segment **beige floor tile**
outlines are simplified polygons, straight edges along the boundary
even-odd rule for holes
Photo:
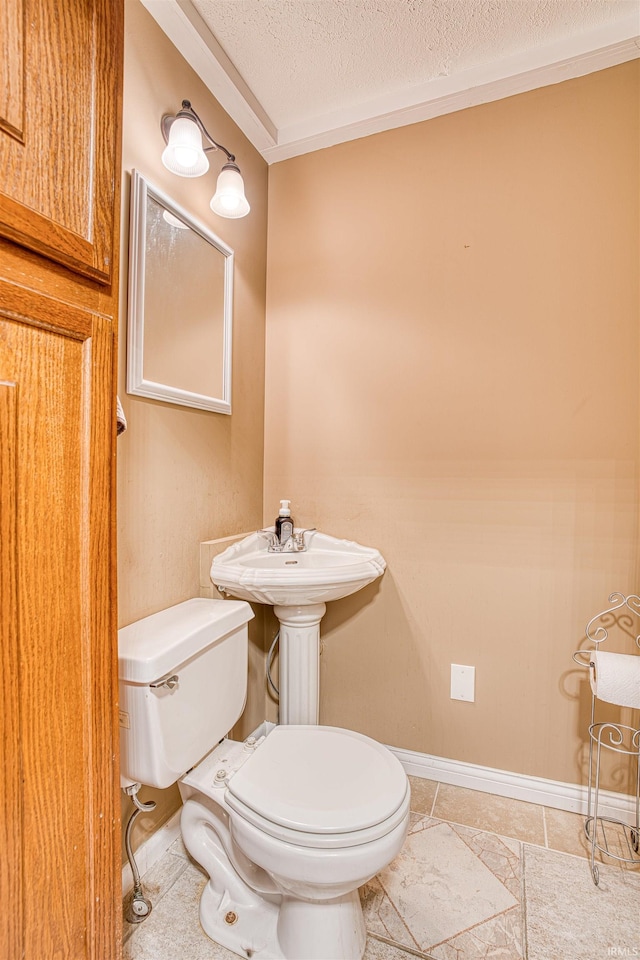
[[[407,952],[399,947],[369,936],[367,942],[364,955],[362,960],[415,960],[416,954]]]
[[[640,877],[630,875],[625,877],[617,867],[601,866],[599,888],[593,884],[588,866],[583,859],[532,846],[524,845],[524,870],[526,901],[528,960],[605,960],[613,956],[640,956]]]
[[[478,858],[497,878],[510,892],[519,903],[522,897],[521,842],[463,826],[451,824],[451,828],[463,841]]]
[[[135,929],[124,945],[123,960],[218,960],[238,960],[236,955],[215,943],[206,936],[199,923],[199,900],[207,878],[194,866],[188,862],[186,867],[167,895],[163,897],[146,920]]]
[[[495,918],[467,931],[434,949],[431,955],[434,960],[485,960],[523,960],[524,955],[521,909],[517,907]]]
[[[412,776],[408,777],[411,788],[411,810],[416,813],[421,815],[430,816],[437,791],[439,785],[436,781],[428,780]]]
[[[545,807],[544,811],[547,837],[547,845],[549,849],[584,857],[588,855],[587,841],[584,832],[584,817],[576,813]]]
[[[545,807],[545,817],[547,833],[547,847],[551,849],[590,859],[591,855],[591,845],[584,832],[584,817],[579,814]],[[596,849],[594,862],[619,868],[632,874],[640,874],[640,856],[632,850],[627,835],[618,824],[605,824],[607,849],[615,856],[628,859],[635,859],[636,863],[629,863],[609,857]],[[598,836],[600,844],[604,845],[601,827]]]
[[[418,945],[406,923],[396,907],[389,898],[378,877],[374,877],[360,889],[360,896],[367,932],[386,939],[398,945],[408,946],[412,949],[418,949]]]
[[[545,815],[547,838],[547,845],[549,849],[587,858],[591,857],[591,846],[585,835],[584,828],[584,817],[579,814],[552,808],[545,808]],[[596,850],[596,861],[614,865],[615,861],[606,858]],[[612,851],[621,854],[622,848],[612,837]],[[613,831],[609,831],[609,835],[613,835]]]
[[[173,855],[181,857],[185,859],[190,860],[189,854],[187,852],[181,835],[179,835],[174,841],[168,849],[168,852]]]
[[[521,889],[519,866],[518,844],[511,845],[494,836],[492,844],[486,842],[487,835],[465,828],[424,818],[421,822],[414,823],[399,856],[366,887],[363,906],[367,928],[371,933],[395,942],[400,946],[439,956],[438,950],[476,927],[480,939],[467,938],[467,942],[448,954],[458,960],[475,960],[480,956],[500,956],[489,951],[489,945],[500,946],[504,960],[521,960],[522,926],[519,913]],[[486,953],[478,954],[477,947],[483,941],[487,946]],[[505,952],[504,943],[509,943],[511,952]]]
[[[446,784],[440,784],[433,813],[436,818],[473,827],[503,836],[534,844],[544,845],[544,831],[543,808],[535,804],[496,796],[478,791]]]
[[[162,898],[169,892],[174,884],[187,867],[187,862],[183,857],[175,856],[168,851],[145,875],[143,879],[143,893],[145,898],[151,902],[152,910],[157,907]],[[123,901],[123,942],[127,940],[136,930],[140,928],[140,924],[129,923],[126,918],[131,900],[132,891]]]
[[[640,874],[607,860],[600,868],[600,887],[593,884],[582,836],[582,816],[545,807],[548,842],[558,849],[544,849],[540,819],[542,807],[440,784],[433,812],[436,783],[413,778],[413,806],[422,806],[429,814],[413,811],[407,844],[393,863],[360,892],[369,936],[364,960],[407,960],[418,955],[433,960],[547,960],[608,960],[613,956],[640,956]],[[140,925],[129,925],[122,960],[235,960],[236,955],[212,942],[202,931],[198,917],[199,898],[206,878],[187,858],[181,841],[177,841],[165,856],[142,880],[153,907],[152,915]],[[535,837],[522,844],[520,837]]]

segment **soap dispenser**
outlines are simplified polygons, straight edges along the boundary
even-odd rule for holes
[[[275,532],[277,538],[282,547],[293,535],[294,524],[290,509],[290,500],[280,500],[280,507],[279,514],[275,521]]]

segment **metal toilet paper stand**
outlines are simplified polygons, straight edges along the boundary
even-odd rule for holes
[[[587,812],[584,824],[585,835],[590,845],[590,866],[594,884],[599,884],[599,870],[596,861],[596,851],[620,862],[640,864],[640,728],[621,723],[598,719],[601,700],[592,692],[589,746],[587,803]],[[635,770],[635,810],[633,825],[619,819],[599,814],[601,762],[604,753],[609,752],[633,758],[631,762]],[[608,628],[616,627],[632,638],[640,650],[640,597],[633,595],[626,596],[614,592],[609,598],[609,606],[590,620],[585,629],[586,638],[595,645],[595,651],[609,637]],[[593,650],[581,649],[572,654],[574,661],[589,670]]]

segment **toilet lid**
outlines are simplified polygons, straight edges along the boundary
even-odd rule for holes
[[[344,834],[381,824],[399,810],[407,794],[407,777],[399,761],[386,747],[359,733],[335,727],[288,725],[275,728],[246,763],[229,779],[228,798],[231,806],[240,812],[243,807],[258,815],[262,820],[303,833],[324,834]]]

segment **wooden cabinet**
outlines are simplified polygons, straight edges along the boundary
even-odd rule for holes
[[[118,35],[119,0],[2,0],[0,7],[0,76],[4,81],[0,93],[0,234],[100,282],[109,282],[113,266],[112,239],[114,178],[119,179],[117,140],[113,137],[114,83],[120,67],[122,42]]]
[[[117,704],[117,647],[114,570],[115,354],[118,294],[119,140],[123,33],[121,0],[4,0],[0,6],[0,257],[0,832],[3,853],[0,859],[0,956],[17,960],[116,960],[120,955],[120,857]]]

